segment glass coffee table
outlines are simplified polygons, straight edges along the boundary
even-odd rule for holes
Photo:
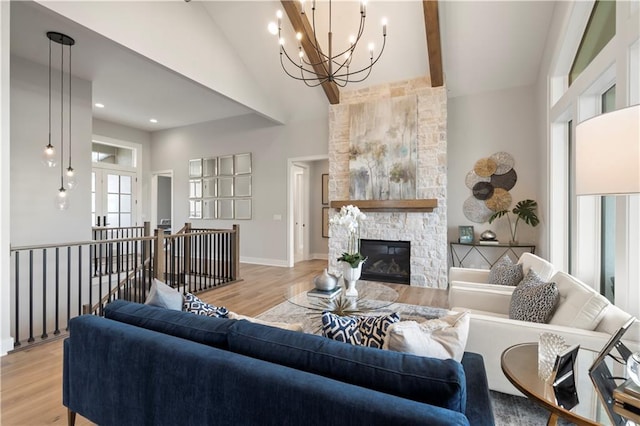
[[[501,367],[508,380],[529,399],[551,412],[547,425],[555,425],[559,417],[564,418],[578,425],[611,425],[612,423],[594,385],[589,376],[588,370],[597,356],[597,352],[583,348],[579,349],[574,371],[576,375],[575,382],[579,403],[571,409],[565,409],[558,404],[552,385],[538,378],[538,343],[523,343],[507,348],[503,353],[501,359]],[[608,360],[613,376],[623,375],[624,366],[614,365],[618,363]]]
[[[295,305],[320,313],[324,311],[334,311],[344,305],[347,309],[347,313],[359,314],[379,310],[389,306],[398,300],[398,292],[392,288],[382,283],[369,281],[360,280],[355,284],[358,291],[358,297],[353,298],[344,296],[344,290],[332,299],[328,299],[307,294],[310,289],[308,283],[301,283],[295,284],[287,288],[285,296],[287,300]]]

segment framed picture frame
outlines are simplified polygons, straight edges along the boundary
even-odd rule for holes
[[[465,243],[470,244],[474,242],[474,227],[472,226],[459,226],[459,243]]]
[[[325,238],[329,238],[329,207],[323,207],[322,210],[322,237]]]
[[[323,205],[328,205],[329,203],[328,188],[329,179],[329,175],[327,174],[322,174],[322,201],[321,201]]]

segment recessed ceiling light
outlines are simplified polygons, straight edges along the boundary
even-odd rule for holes
[[[98,108],[103,108],[105,107],[104,104],[100,103],[95,103],[95,106]]]
[[[152,123],[157,123],[158,121],[157,119],[153,118],[152,117],[149,121]]]

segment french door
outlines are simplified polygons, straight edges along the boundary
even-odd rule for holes
[[[116,170],[94,168],[92,172],[92,226],[123,227],[136,226],[136,212],[135,210],[137,202],[136,191],[136,176],[135,172],[131,172]]]

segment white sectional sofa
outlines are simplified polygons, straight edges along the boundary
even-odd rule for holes
[[[618,308],[590,287],[568,274],[558,271],[547,261],[530,253],[524,253],[518,261],[523,267],[524,277],[531,268],[545,281],[555,282],[560,294],[560,300],[549,322],[544,324],[509,319],[509,309],[512,292],[516,287],[488,283],[489,270],[454,267],[450,269],[449,279],[450,293],[450,308],[455,311],[469,311],[471,315],[470,327],[466,350],[482,354],[485,361],[490,389],[516,395],[520,394],[504,376],[500,364],[501,355],[504,350],[513,345],[525,342],[537,342],[542,332],[550,332],[563,336],[568,344],[578,344],[582,347],[598,351],[602,348],[613,334],[629,319],[630,315]],[[638,351],[640,347],[640,325],[637,320],[624,336],[623,340],[632,351]]]

